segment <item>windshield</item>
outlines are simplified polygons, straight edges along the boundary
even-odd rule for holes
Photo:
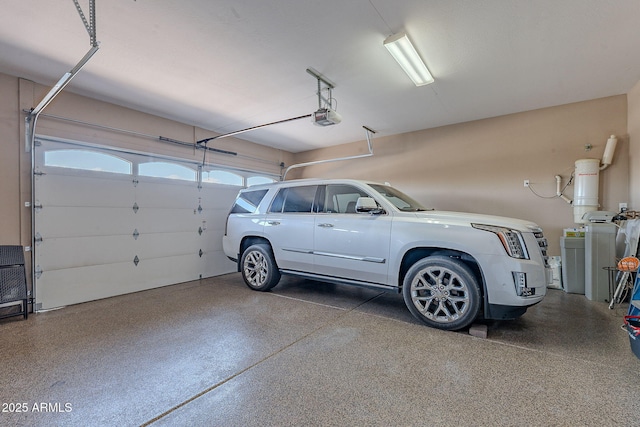
[[[428,210],[419,203],[410,197],[398,190],[389,186],[374,184],[368,184],[376,191],[383,196],[396,207],[401,211],[410,212],[424,211]]]

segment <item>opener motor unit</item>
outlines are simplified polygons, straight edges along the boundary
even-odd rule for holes
[[[342,117],[334,110],[330,108],[320,108],[312,114],[312,120],[315,125],[322,126],[328,126],[338,124],[342,121]]]

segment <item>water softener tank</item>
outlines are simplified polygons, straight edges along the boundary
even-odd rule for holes
[[[575,178],[574,199],[573,203],[574,209],[574,223],[586,223],[582,218],[585,213],[598,210],[599,204],[598,202],[600,159],[582,159],[575,162]]]

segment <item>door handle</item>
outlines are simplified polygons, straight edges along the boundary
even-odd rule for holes
[[[271,225],[275,226],[280,225],[280,222],[278,221],[267,221],[268,226],[269,225]]]
[[[322,223],[317,225],[319,226],[317,227],[327,228],[331,228],[335,225],[328,223]]]

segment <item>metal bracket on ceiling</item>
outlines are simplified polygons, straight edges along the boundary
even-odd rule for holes
[[[364,154],[343,157],[330,159],[320,160],[302,163],[295,164],[288,167],[285,171],[282,177],[283,182],[285,180],[288,172],[293,169],[316,165],[321,164],[334,162],[348,160],[352,160],[367,157],[373,156],[374,154],[371,137],[377,132],[368,127],[363,125],[363,129],[365,129],[366,133],[366,137],[368,148],[368,152]]]
[[[78,1],[79,0],[73,0],[73,1],[80,16],[90,37],[90,42],[93,47],[97,46],[98,44],[96,37],[96,28],[95,5],[95,0],[89,0],[89,20],[88,22]]]
[[[99,44],[96,40],[95,7],[95,0],[89,0],[90,18],[90,23],[88,23],[77,0],[73,0],[86,28],[89,33],[92,47],[74,68],[65,74],[50,90],[35,108],[30,111],[26,118],[27,130],[28,128],[27,137],[26,151],[30,151],[34,144],[35,136],[35,128],[38,116],[49,104],[66,86],[71,80],[84,66],[99,48]]]
[[[319,110],[327,106],[333,109],[332,102],[332,89],[335,88],[335,84],[316,70],[310,67],[306,69],[306,72],[315,77],[317,81],[318,108]],[[327,87],[323,88],[328,91],[328,98],[324,97],[322,94],[323,87],[322,86],[322,82]],[[322,102],[324,101],[324,107]]]

